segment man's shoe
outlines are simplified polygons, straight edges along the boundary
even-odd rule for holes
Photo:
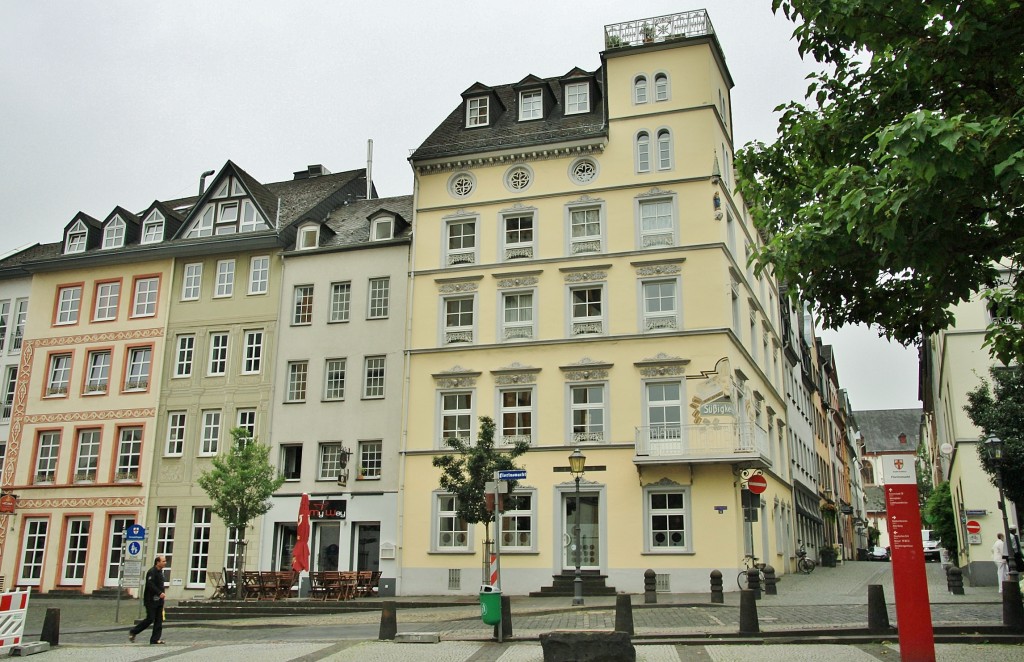
[[[136,638],[136,635],[133,633],[129,633],[129,641],[130,643],[134,643]]]
[[[151,642],[150,641],[151,645],[164,645],[166,642],[162,640],[157,640],[159,641]]]

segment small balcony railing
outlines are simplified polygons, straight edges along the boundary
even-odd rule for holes
[[[661,42],[675,38],[703,36],[714,34],[714,29],[706,10],[697,10],[606,25],[604,29],[605,35],[605,48],[607,49],[638,45],[646,43]]]
[[[758,426],[730,424],[710,425],[689,425],[670,424],[666,425],[641,426],[636,428],[635,463],[698,462],[710,463],[726,461],[733,462],[743,460],[759,462],[765,466],[772,466],[771,453],[767,432]]]

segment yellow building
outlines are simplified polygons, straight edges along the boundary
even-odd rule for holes
[[[497,446],[528,440],[532,449],[519,460],[527,472],[502,519],[502,586],[506,593],[526,593],[559,584],[576,570],[576,547],[589,583],[632,592],[642,591],[644,569],[654,568],[661,591],[707,590],[711,569],[721,569],[729,591],[746,552],[782,570],[793,556],[793,491],[782,478],[786,461],[777,290],[772,278],[756,276],[746,260],[759,239],[733,186],[730,76],[707,13],[700,11],[607,26],[601,67],[593,73],[576,68],[551,79],[528,75],[514,84],[469,86],[461,102],[410,157],[416,175],[403,509],[400,592],[405,595],[477,591],[483,558],[483,528],[460,520],[452,497],[441,492],[432,459],[445,451],[444,438],[476,436],[480,415],[495,418]],[[576,447],[587,455],[578,500],[566,458]],[[742,488],[751,472],[762,472],[769,486],[759,500]],[[581,521],[578,541],[573,534],[577,512]]]

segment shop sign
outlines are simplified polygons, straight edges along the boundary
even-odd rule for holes
[[[309,516],[311,520],[342,520],[346,518],[347,510],[347,500],[310,500],[309,502]]]

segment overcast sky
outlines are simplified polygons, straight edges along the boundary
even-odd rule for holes
[[[477,81],[489,85],[516,82],[528,74],[558,76],[577,66],[591,71],[597,67],[606,24],[707,7],[735,83],[732,100],[737,147],[755,139],[771,142],[775,134],[774,106],[802,95],[813,63],[801,61],[790,38],[793,25],[770,12],[770,0],[633,1],[589,0],[585,3],[525,0],[497,8],[486,2],[416,0],[364,2],[187,1],[161,2],[72,0],[38,2],[4,0],[0,5],[0,192],[6,204],[0,219],[0,254],[30,243],[59,241],[63,226],[80,210],[102,221],[117,204],[137,212],[153,201],[196,194],[200,174],[231,159],[262,182],[282,181],[309,164],[322,164],[334,172],[365,166],[367,139],[374,140],[373,177],[380,196],[411,194],[413,177],[406,157],[461,100],[460,93]],[[855,409],[917,407],[916,353],[882,343],[871,331],[845,330],[823,336],[836,347],[841,385],[849,390]]]

